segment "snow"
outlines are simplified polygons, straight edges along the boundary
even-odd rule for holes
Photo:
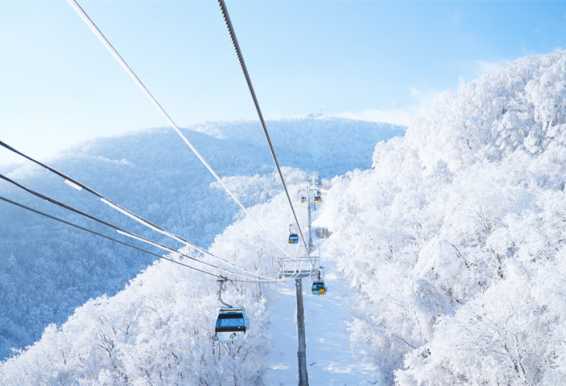
[[[365,312],[356,314],[351,331],[351,339],[362,348],[363,356],[377,367],[384,383],[413,386],[430,385],[552,385],[565,384],[563,330],[566,320],[564,298],[553,297],[563,289],[565,215],[566,123],[566,51],[558,51],[548,54],[521,58],[437,97],[408,129],[405,135],[376,145],[372,170],[354,171],[333,179],[318,223],[333,231],[325,247],[339,269],[358,292],[359,306]]]
[[[133,278],[152,263],[153,259],[39,218],[3,204],[0,208],[0,256],[8,257],[0,260],[0,360],[12,354],[10,348],[22,348],[36,341],[49,323],[63,323],[75,309],[93,297],[116,294]],[[99,139],[68,150],[64,156],[51,162],[56,168],[92,187],[117,203],[203,247],[209,246],[216,236],[238,216],[238,210],[198,161],[182,144],[171,130],[155,129],[120,137]],[[399,127],[340,119],[295,119],[269,122],[284,170],[291,184],[304,178],[304,170],[317,165],[325,176],[333,176],[355,167],[370,167],[373,145],[380,140],[403,132]],[[189,128],[186,133],[247,207],[266,201],[279,193],[280,186],[258,122],[220,122]],[[36,168],[25,165],[10,171],[11,177],[35,189],[139,234],[149,237],[150,231],[109,208],[103,203]],[[104,229],[30,197],[2,183],[0,192],[7,197],[99,231]],[[322,147],[311,152],[311,135],[328,143],[327,152]],[[348,146],[357,151],[350,154],[345,147],[330,145],[340,138],[348,138]],[[166,241],[159,234],[156,241]]]
[[[306,334],[307,334],[307,356],[309,379],[311,385],[346,386],[361,386],[375,384],[371,381],[374,368],[371,364],[365,364],[357,360],[354,352],[355,348],[350,346],[350,335],[348,329],[353,310],[351,306],[355,303],[355,293],[336,271],[333,263],[322,260],[327,272],[325,278],[329,290],[325,296],[318,296],[310,294],[310,279],[303,280]],[[295,286],[293,280],[285,285],[272,290],[268,297],[271,314],[270,329],[272,333],[272,347],[267,365],[266,384],[275,386],[297,385],[297,342]]]
[[[566,176],[566,52],[558,51],[550,54],[527,57],[508,64],[433,100],[405,136],[376,144],[371,168],[338,175],[329,172],[351,148],[327,135],[319,143],[337,152],[327,157],[324,201],[315,223],[333,232],[321,249],[329,290],[326,297],[311,296],[307,279],[304,284],[309,373],[312,385],[371,385],[428,386],[461,385],[566,385],[566,298],[564,288],[566,284]],[[285,285],[229,283],[225,295],[229,302],[247,307],[251,321],[249,334],[228,346],[216,347],[210,333],[217,304],[213,285],[163,263],[154,263],[114,296],[96,298],[79,307],[65,324],[48,326],[37,343],[0,365],[0,383],[8,385],[70,384],[77,381],[83,384],[296,385],[296,337],[294,284]],[[301,245],[287,245],[288,226],[292,219],[284,195],[276,189],[268,170],[256,177],[247,173],[229,173],[227,181],[247,201],[249,216],[231,216],[220,234],[198,229],[212,240],[211,251],[261,275],[274,274],[281,248],[293,258],[301,255]],[[215,137],[206,137],[212,152],[222,137],[237,143],[250,129],[234,124],[234,133],[211,127]],[[216,187],[206,185],[205,199],[193,201],[191,207],[207,205],[206,211],[226,215],[226,207],[217,204]],[[297,164],[290,163],[286,172],[293,176],[290,194],[298,199],[306,175]],[[281,138],[290,158],[296,157],[296,138]],[[325,153],[314,145],[313,157],[301,159],[315,165]],[[298,205],[299,220],[305,224],[306,208]],[[201,212],[195,211],[196,225],[204,223]],[[13,269],[15,258],[9,257],[4,264]],[[251,162],[256,154],[248,154],[243,164]],[[249,151],[256,149],[240,142]]]
[[[249,316],[253,319],[254,327],[246,335],[246,339],[225,343],[218,343],[213,340],[213,329],[217,306],[215,281],[166,262],[156,262],[133,280],[124,290],[111,298],[101,297],[92,300],[77,309],[67,322],[60,326],[51,325],[44,331],[42,339],[16,357],[4,362],[0,368],[0,384],[13,386],[22,385],[66,385],[79,383],[86,385],[167,385],[176,384],[201,385],[203,379],[210,384],[221,384],[230,379],[246,384],[256,384],[262,373],[262,356],[266,355],[266,322],[265,303],[257,288],[249,287],[240,289],[228,286],[225,297],[235,303],[244,304]]]

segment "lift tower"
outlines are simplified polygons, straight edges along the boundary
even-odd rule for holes
[[[306,340],[305,327],[304,308],[302,284],[302,277],[300,274],[295,280],[296,289],[297,311],[298,348],[297,357],[298,355],[298,367],[299,374],[298,386],[309,386],[306,356]],[[307,254],[307,258],[311,260],[311,255],[313,247],[312,236],[312,211],[313,201],[312,196],[313,188],[316,190],[320,189],[319,184],[319,178],[313,176],[312,185],[309,181],[307,188],[307,209],[308,229]]]
[[[306,359],[306,342],[305,331],[304,308],[303,301],[302,278],[298,278],[295,280],[296,288],[297,312],[298,345],[298,363],[299,377],[298,386],[309,386]]]

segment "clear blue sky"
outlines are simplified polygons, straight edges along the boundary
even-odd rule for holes
[[[329,114],[347,112],[402,110],[427,93],[455,87],[461,79],[469,79],[478,74],[484,64],[566,47],[566,1],[452,1],[432,2],[305,0],[272,1],[248,0],[227,0],[237,32],[267,117],[293,116],[321,112]],[[0,131],[2,139],[36,155],[51,156],[64,147],[85,139],[163,125],[164,121],[112,59],[64,0],[20,0],[5,2],[0,13]],[[228,120],[254,117],[251,103],[215,0],[82,0],[82,4],[181,125],[210,120]],[[10,162],[0,151],[0,163]]]

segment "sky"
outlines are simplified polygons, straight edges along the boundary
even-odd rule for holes
[[[457,87],[459,82],[473,78],[494,63],[566,47],[566,1],[436,1],[288,0],[284,1],[226,0],[263,109],[268,118],[293,117],[316,113],[404,123],[416,104],[436,92]],[[51,157],[71,145],[97,137],[117,135],[146,128],[167,126],[164,120],[107,52],[64,0],[18,0],[4,3],[0,18],[0,139],[39,158]],[[255,119],[255,113],[216,2],[212,0],[81,0],[81,4],[172,115],[176,122],[184,126],[207,121]],[[15,161],[0,150],[0,166]]]

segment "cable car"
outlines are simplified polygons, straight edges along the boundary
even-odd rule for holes
[[[322,197],[320,191],[316,191],[315,195],[314,196],[314,202],[318,204],[322,202]]]
[[[298,234],[294,233],[290,233],[288,241],[289,244],[298,244],[299,240],[299,238]]]
[[[222,340],[227,340],[232,339],[237,336],[246,333],[249,325],[246,313],[244,307],[223,307],[219,309],[215,327],[215,338]]]
[[[317,295],[325,295],[327,291],[324,281],[320,280],[316,280],[318,281],[313,281],[312,286],[312,294]]]

